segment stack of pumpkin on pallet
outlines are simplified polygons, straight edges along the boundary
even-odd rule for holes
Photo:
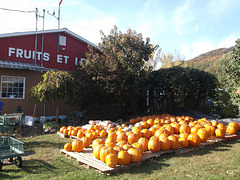
[[[216,138],[224,138],[226,133],[231,134],[236,134],[240,129],[240,124],[235,122],[229,123],[227,127],[223,124],[216,121],[211,122],[204,118],[196,120],[188,116],[172,116],[168,114],[161,114],[163,115],[158,115],[139,117],[129,120],[129,123],[118,125],[115,124],[110,121],[90,121],[88,125],[80,127],[64,126],[59,131],[70,136],[77,136],[77,139],[73,140],[73,142],[65,144],[64,149],[67,151],[72,151],[79,152],[83,151],[83,148],[92,147],[94,157],[105,163],[110,167],[115,167],[117,164],[122,165],[126,165],[132,162],[137,162],[141,161],[143,153],[146,151],[156,152],[161,151],[166,151],[171,149],[175,150],[179,148],[186,148],[189,146],[196,147],[200,145],[200,143],[205,143],[208,139],[213,140]]]

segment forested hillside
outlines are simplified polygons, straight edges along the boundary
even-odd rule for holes
[[[183,62],[182,67],[190,67],[206,71],[211,73],[216,72],[216,64],[217,60],[225,54],[229,53],[233,48],[233,47],[229,48],[222,48],[210,51],[206,53],[202,54],[197,57]]]

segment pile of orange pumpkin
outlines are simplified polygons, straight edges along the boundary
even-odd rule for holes
[[[216,121],[211,122],[204,118],[196,120],[188,116],[172,116],[168,114],[161,114],[163,115],[158,115],[139,117],[129,120],[129,127],[127,124],[123,124],[106,129],[102,128],[98,124],[88,126],[88,130],[81,127],[63,126],[59,131],[70,136],[75,136],[79,137],[71,143],[66,143],[63,148],[67,151],[72,151],[79,152],[83,151],[83,148],[92,147],[94,157],[105,163],[110,167],[115,167],[117,164],[122,165],[126,165],[132,162],[139,162],[142,158],[143,152],[148,151],[155,152],[162,151],[166,151],[171,149],[175,150],[180,147],[185,148],[189,146],[197,147],[201,143],[205,143],[208,139],[213,140],[216,138],[224,138],[226,133],[231,134],[236,134],[240,129],[240,124],[235,122],[229,123],[227,127],[223,124]]]

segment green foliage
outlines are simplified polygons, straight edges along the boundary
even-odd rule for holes
[[[227,59],[228,60],[224,69],[225,78],[224,79],[225,84],[224,85],[225,90],[228,92],[234,105],[236,105],[240,107],[240,40],[237,40],[235,46]]]
[[[152,72],[151,77],[150,75],[149,81],[152,90],[156,91],[156,96],[155,98],[159,99],[162,97],[169,99],[173,101],[177,101],[180,103],[182,103],[186,97],[203,98],[210,97],[214,97],[218,81],[217,81],[216,77],[206,72],[195,69],[176,67],[178,66],[170,68],[162,69]]]
[[[118,31],[116,26],[111,30],[110,35],[107,36],[102,33],[102,41],[99,45],[99,51],[95,49],[90,49],[89,53],[86,53],[86,59],[80,63],[74,78],[78,81],[78,101],[83,107],[88,108],[94,107],[90,111],[104,111],[103,107],[105,107],[106,114],[111,114],[114,110],[114,106],[121,115],[131,114],[136,112],[140,101],[145,98],[146,90],[146,80],[152,68],[151,66],[146,66],[146,62],[150,59],[154,48],[150,43],[150,39],[148,37],[144,42],[142,35],[135,32],[130,29],[125,33]]]
[[[43,129],[48,130],[59,129],[59,127],[58,123],[57,123],[54,121],[50,121],[45,123],[44,122]]]
[[[72,76],[67,72],[63,71],[47,71],[43,76],[43,81],[39,82],[37,85],[32,87],[30,91],[30,99],[36,103],[39,102],[43,102],[50,101],[48,102],[54,101],[56,104],[56,121],[58,121],[58,106],[59,100],[68,99],[73,95],[74,91],[74,80]]]

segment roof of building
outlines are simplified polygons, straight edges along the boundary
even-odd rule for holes
[[[78,40],[82,41],[83,43],[88,44],[92,46],[97,48],[97,45],[76,34],[69,30],[65,28],[61,29],[53,29],[49,30],[35,31],[19,32],[12,33],[0,34],[0,38],[12,37],[21,36],[31,35],[40,34],[54,33],[58,33],[62,32],[67,34]]]
[[[16,69],[26,69],[34,71],[40,71],[40,72],[52,70],[56,70],[57,69],[53,69],[42,67],[44,66],[29,63],[25,63],[12,61],[0,60],[0,68]]]

